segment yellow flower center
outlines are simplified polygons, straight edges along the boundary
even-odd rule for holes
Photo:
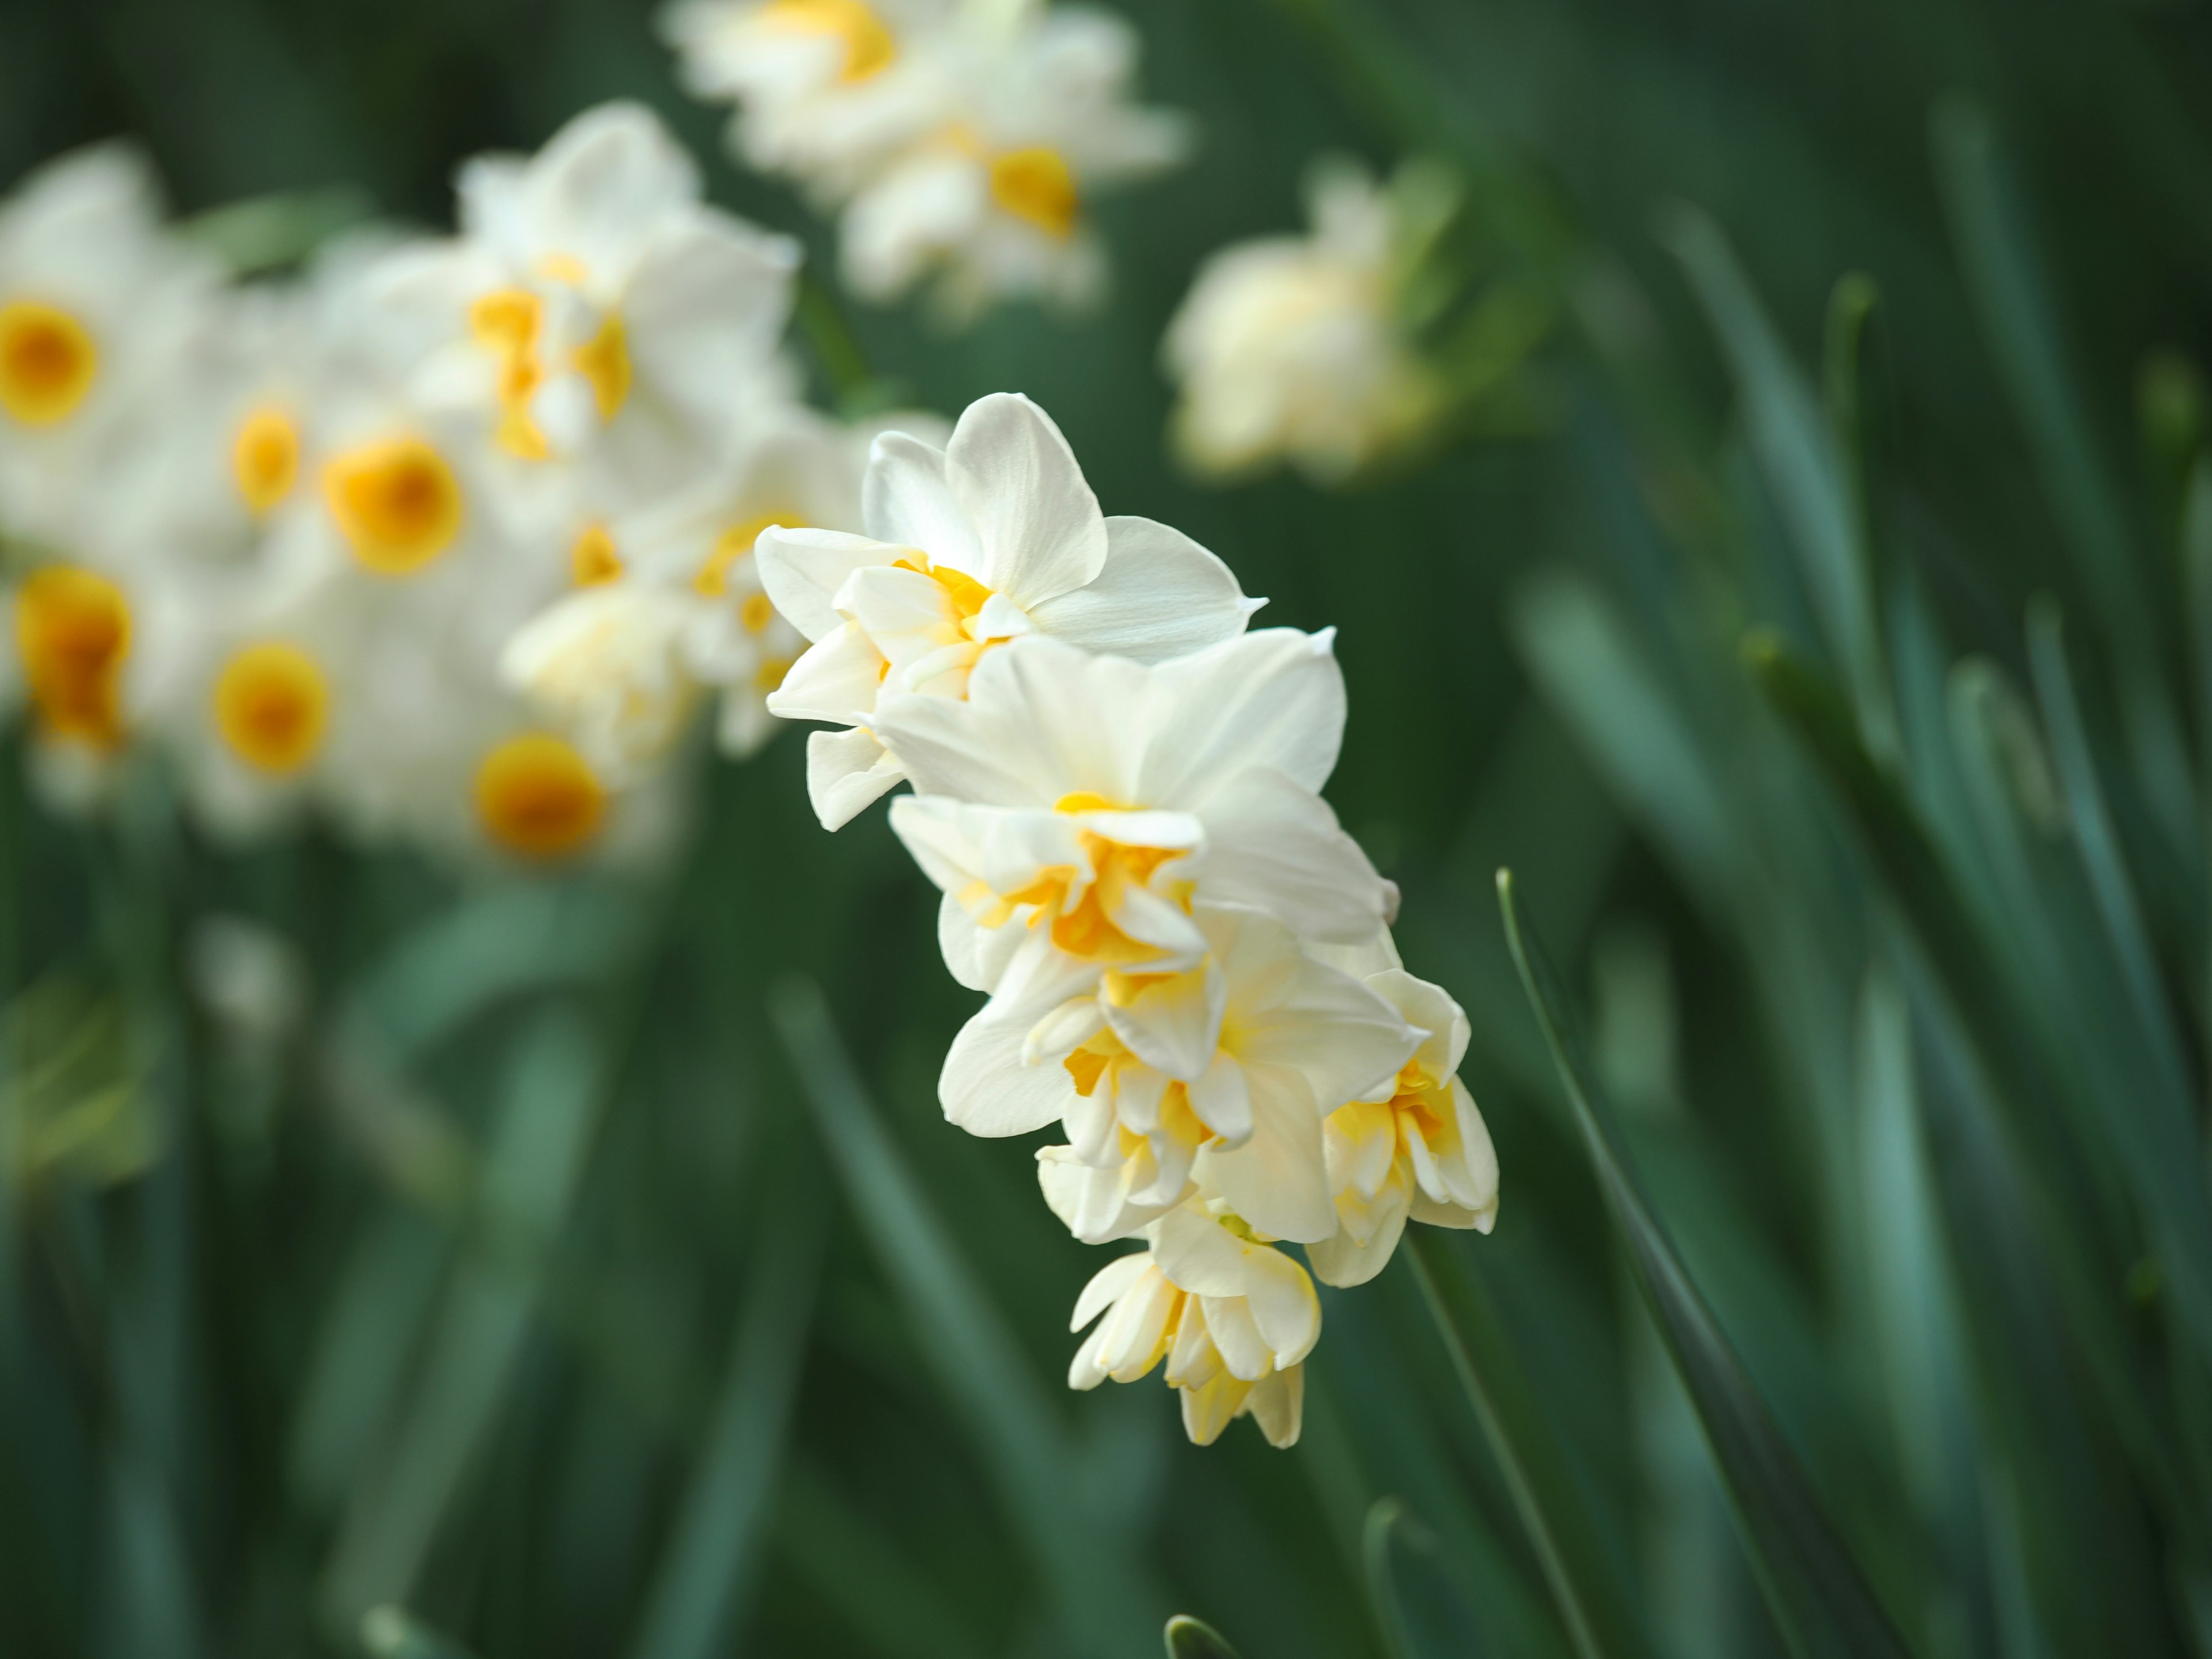
[[[769,657],[763,659],[756,671],[754,679],[756,690],[764,696],[778,689],[793,665],[794,659],[787,657]]]
[[[255,408],[241,421],[234,441],[232,459],[234,482],[248,509],[257,516],[265,514],[289,495],[297,479],[301,447],[299,430],[289,412],[273,403]]]
[[[601,825],[606,805],[605,793],[589,765],[570,744],[547,733],[525,733],[502,742],[487,755],[477,770],[474,793],[480,818],[490,839],[507,850],[530,859],[552,860],[574,854],[592,840]]]
[[[15,599],[16,638],[28,687],[44,730],[111,750],[119,745],[123,735],[118,695],[120,673],[130,647],[132,619],[122,591],[107,579],[79,567],[50,566],[33,571],[18,588]]]
[[[595,523],[586,526],[577,537],[570,550],[570,566],[574,581],[578,587],[600,585],[617,580],[624,574],[624,564],[617,551],[613,537],[604,525]]]
[[[612,422],[627,400],[632,384],[632,366],[627,352],[625,330],[617,313],[608,312],[595,338],[575,349],[574,363],[592,388],[598,411],[602,422]]]
[[[749,633],[758,634],[766,630],[775,620],[777,614],[774,605],[764,592],[757,592],[748,595],[739,606],[740,623]]]
[[[772,0],[759,14],[763,22],[789,32],[832,37],[842,42],[845,52],[839,79],[846,84],[856,84],[876,76],[896,61],[897,52],[895,38],[877,14],[861,0]]]
[[[731,526],[719,535],[710,552],[693,578],[695,589],[705,598],[720,598],[726,592],[729,574],[738,561],[751,554],[760,534],[771,526],[793,529],[807,527],[803,518],[794,514],[779,511],[759,514]]]
[[[246,646],[233,655],[218,676],[213,694],[216,731],[240,757],[264,772],[281,775],[296,771],[311,759],[320,744],[327,722],[328,683],[322,671],[309,653],[289,643],[270,641]]]
[[[526,289],[497,289],[474,301],[469,311],[469,329],[474,343],[497,360],[496,398],[501,410],[495,439],[507,452],[524,460],[543,460],[550,454],[550,447],[530,412],[530,401],[544,376],[538,349],[544,314],[541,300]]]
[[[34,427],[57,424],[75,412],[89,392],[96,378],[100,355],[89,333],[72,314],[57,307],[37,301],[18,300],[0,307],[0,408],[19,422]]]
[[[993,199],[1002,210],[1059,240],[1071,235],[1080,216],[1080,195],[1074,172],[1060,151],[1046,147],[1028,147],[999,154],[990,162],[989,184]]]
[[[356,557],[370,569],[386,575],[410,574],[442,554],[460,534],[464,501],[459,483],[443,457],[423,439],[403,434],[362,445],[333,459],[324,467],[323,482],[326,506]]]

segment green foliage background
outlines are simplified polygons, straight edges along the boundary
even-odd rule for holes
[[[947,337],[907,309],[842,308],[873,388],[951,411],[987,390],[1027,391],[1063,424],[1106,508],[1172,521],[1223,554],[1277,623],[1339,627],[1353,714],[1333,800],[1406,897],[1401,943],[1474,1020],[1468,1075],[1499,1144],[1505,1194],[1497,1235],[1426,1243],[1384,1277],[1328,1301],[1301,1445],[1279,1455],[1243,1428],[1196,1451],[1158,1383],[1066,1395],[1065,1314],[1094,1266],[1038,1202],[1026,1147],[969,1140],[939,1121],[933,1074],[967,1001],[935,960],[931,896],[874,813],[832,840],[806,811],[797,738],[708,777],[697,842],[665,883],[472,885],[315,839],[240,860],[195,845],[151,775],[96,833],[44,820],[0,764],[9,1181],[0,1196],[0,1646],[11,1655],[278,1656],[356,1651],[364,1608],[404,1603],[371,1632],[384,1651],[519,1656],[1137,1654],[1176,1609],[1204,1616],[1249,1656],[1893,1652],[1845,1615],[1852,1574],[1791,1576],[1793,1541],[1832,1525],[1905,1644],[1928,1657],[2212,1654],[2212,1384],[2204,1122],[2212,498],[2195,364],[2212,344],[2212,16],[2200,5],[2057,0],[1130,0],[1152,96],[1203,121],[1196,164],[1101,209],[1120,271],[1112,309],[1078,325],[1017,311]],[[643,98],[691,142],[724,203],[831,251],[793,198],[721,159],[717,115],[679,97],[646,7],[618,0],[28,0],[0,12],[0,175],[118,131],[148,143],[187,213],[262,192],[354,184],[387,213],[441,223],[452,166],[484,146],[530,147],[593,100]],[[1555,301],[1540,434],[1455,446],[1391,480],[1333,496],[1285,478],[1216,490],[1169,465],[1156,342],[1200,258],[1227,240],[1297,225],[1301,173],[1324,150],[1444,155],[1468,180],[1469,238]],[[312,1032],[271,1075],[240,1065],[182,989],[191,925],[222,910],[276,925],[312,964]],[[1502,863],[1590,1018],[1554,1060],[1514,968],[1492,884]],[[1759,1400],[1795,1455],[1723,1480],[1708,1444],[1756,1448]],[[1832,297],[1848,270],[1880,290],[1859,351]],[[1731,1374],[1668,1265],[1684,1266],[1744,1366]],[[1499,1437],[1470,1408],[1445,1335],[1469,1358]]]

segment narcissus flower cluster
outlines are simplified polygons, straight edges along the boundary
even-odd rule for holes
[[[710,704],[723,748],[746,753],[771,729],[764,702],[805,644],[763,592],[751,548],[767,524],[858,528],[867,446],[897,420],[851,428],[804,408],[780,343],[793,300],[796,246],[704,203],[696,166],[646,110],[617,103],[577,118],[534,156],[479,156],[459,169],[457,232],[436,237],[360,230],[322,248],[297,275],[245,282],[163,219],[148,168],[117,146],[69,155],[29,178],[0,210],[0,524],[13,592],[12,678],[30,704],[37,780],[51,799],[82,809],[97,802],[128,754],[165,755],[204,825],[234,838],[275,830],[313,807],[360,837],[536,860],[644,853],[674,824],[684,770],[664,763]],[[943,423],[921,416],[903,424],[941,439]]]
[[[1329,634],[1246,628],[1257,606],[1217,557],[1164,524],[1104,515],[1058,428],[1027,398],[999,394],[969,407],[942,449],[901,434],[878,439],[862,489],[863,534],[769,529],[755,555],[768,595],[811,643],[767,704],[773,714],[825,723],[809,740],[809,786],[823,824],[835,830],[902,780],[890,824],[941,895],[939,937],[951,973],[988,999],[953,1041],[939,1079],[947,1118],[979,1136],[1061,1133],[1036,1155],[1045,1200],[1085,1243],[1143,1242],[1103,1268],[1077,1303],[1075,1327],[1097,1322],[1073,1364],[1073,1386],[1137,1379],[1164,1362],[1192,1439],[1205,1443],[1247,1412],[1278,1445],[1297,1437],[1304,1362],[1322,1326],[1313,1280],[1350,1286],[1382,1270],[1409,1220],[1487,1231],[1496,1216],[1498,1166],[1482,1119],[1457,1074],[1468,1024],[1447,994],[1405,973],[1388,931],[1397,899],[1321,795],[1340,747],[1346,696]]]
[[[961,319],[1001,298],[1032,298],[1073,307],[1094,303],[1103,290],[1107,265],[1088,210],[1097,192],[1171,167],[1189,148],[1182,118],[1129,102],[1138,54],[1135,34],[1117,18],[1031,0],[678,0],[663,16],[686,83],[700,97],[733,103],[732,149],[752,167],[799,180],[823,210],[841,213],[842,276],[856,293],[886,300],[931,282],[944,309]]]

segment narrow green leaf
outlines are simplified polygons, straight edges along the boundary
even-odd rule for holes
[[[794,980],[779,988],[770,1010],[856,1218],[874,1248],[884,1273],[907,1306],[915,1342],[982,1455],[1015,1530],[1036,1553],[1037,1566],[1058,1604],[1068,1646],[1095,1656],[1133,1656],[1152,1646],[1152,1608],[1162,1599],[1140,1569],[1128,1540],[1095,1523],[1086,1510],[1075,1452],[1039,1386],[1029,1363],[884,1129],[845,1053],[818,988]]]
[[[1188,1614],[1176,1614],[1167,1621],[1163,1636],[1168,1659],[1241,1659],[1237,1650],[1212,1626]]]
[[[1510,1336],[1477,1278],[1463,1270],[1448,1236],[1431,1229],[1413,1228],[1403,1241],[1427,1304],[1529,1538],[1575,1652],[1583,1659],[1625,1659],[1649,1652],[1622,1564],[1615,1560],[1591,1521],[1591,1497],[1577,1476],[1560,1437],[1517,1357]]]
[[[761,1255],[748,1279],[728,1370],[707,1449],[685,1499],[632,1649],[635,1659],[706,1659],[727,1651],[759,1572],[759,1558],[805,1350],[823,1244],[822,1205],[811,1181],[789,1182],[759,1230]]]
[[[2195,1096],[2131,878],[2125,866],[2071,678],[2058,611],[2048,599],[2038,599],[2028,616],[2029,656],[2053,754],[2069,808],[2073,837],[2104,924],[2107,941],[2136,1018],[2136,1052],[2147,1060],[2153,1087],[2126,1091],[2102,1116],[2157,1231],[2177,1301],[2203,1356],[2212,1357],[2212,1194],[2207,1190],[2196,1124]]]
[[[472,1659],[472,1656],[459,1644],[424,1625],[402,1607],[386,1603],[370,1608],[362,1618],[360,1630],[361,1648],[373,1659]]]
[[[1844,672],[1869,747],[1880,757],[1894,757],[1899,750],[1897,719],[1882,651],[1869,549],[1854,480],[1811,386],[1794,362],[1717,224],[1698,210],[1680,206],[1663,227],[1723,346],[1742,404],[1746,428],[1763,477],[1786,525],[1830,651]],[[1872,301],[1861,289],[1852,289],[1859,320]],[[1857,325],[1846,315],[1844,339],[1855,342]]]
[[[1565,988],[1519,912],[1510,872],[1500,871],[1498,885],[1510,944],[1610,1206],[1621,1229],[1638,1279],[1699,1415],[1738,1512],[1747,1552],[1758,1567],[1777,1620],[1801,1659],[1904,1659],[1905,1644],[1832,1525],[1796,1457],[1684,1267],[1633,1167],[1620,1126],[1595,1086],[1571,1029]]]
[[[1376,1499],[1365,1514],[1362,1532],[1363,1564],[1377,1628],[1382,1638],[1389,1659],[1414,1659],[1411,1634],[1391,1568],[1391,1547],[1394,1537],[1413,1522],[1401,1500],[1391,1496]]]
[[[865,1640],[867,1650],[895,1659],[973,1659],[988,1646],[981,1633],[945,1600],[941,1583],[908,1558],[878,1517],[854,1506],[804,1455],[796,1449],[786,1474],[775,1537],[781,1554],[822,1604]],[[853,1594],[855,1584],[866,1585],[866,1595]]]

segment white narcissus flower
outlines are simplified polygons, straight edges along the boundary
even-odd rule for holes
[[[1185,1019],[1200,1003],[1180,976],[1201,967],[1211,946],[1190,910],[1194,901],[1251,906],[1275,917],[1302,939],[1364,940],[1380,928],[1391,892],[1318,793],[1336,760],[1345,713],[1343,683],[1327,636],[1271,629],[1156,665],[1087,654],[1051,639],[1024,639],[990,653],[974,673],[966,701],[912,696],[885,702],[878,726],[920,792],[893,803],[892,825],[943,894],[939,931],[949,968],[963,984],[991,993],[999,1014],[1037,1018],[1071,998],[1111,987],[1108,975],[1141,975],[1154,984],[1140,1001],[1160,1019]],[[1211,1030],[1193,1023],[1184,1041],[1210,1054]]]
[[[947,58],[956,47],[963,0],[681,0],[662,15],[661,33],[678,54],[680,79],[695,97],[736,103],[732,147],[752,168],[800,179],[818,201],[835,204],[902,149],[950,118],[958,85]]]
[[[1386,1266],[1409,1218],[1431,1224],[1489,1232],[1496,1223],[1499,1168],[1486,1124],[1456,1072],[1470,1037],[1465,1013],[1443,990],[1394,968],[1370,975],[1364,982],[1425,1032],[1419,1047],[1386,1085],[1330,1113],[1324,1126],[1327,1170],[1340,1229],[1307,1249],[1315,1272],[1325,1283],[1345,1286],[1365,1283]]]
[[[1195,1444],[1210,1444],[1235,1418],[1249,1413],[1277,1448],[1295,1444],[1302,1426],[1303,1363],[1319,1338],[1320,1304],[1306,1271],[1261,1239],[1235,1213],[1194,1203],[1173,1210],[1146,1230],[1152,1249],[1118,1258],[1094,1277],[1079,1297],[1070,1328],[1100,1320],[1071,1364],[1070,1387],[1086,1390],[1106,1380],[1136,1382],[1164,1359],[1166,1382],[1180,1394],[1187,1435]]]
[[[157,191],[144,158],[125,145],[106,145],[68,155],[35,171],[0,208],[0,528],[61,551],[71,551],[83,537],[85,514],[107,510],[116,487],[109,469],[127,451],[127,435],[161,410],[158,388],[198,329],[217,279],[212,263],[172,238],[161,222]]]
[[[792,301],[797,246],[703,203],[696,166],[647,109],[616,102],[574,118],[534,157],[481,156],[465,164],[458,179],[462,236],[393,259],[383,272],[379,303],[392,350],[422,362],[417,387],[432,404],[470,408],[512,465],[508,499],[529,519],[555,497],[529,472],[548,463],[574,463],[591,494],[644,495],[684,485],[724,455],[755,408],[787,399],[790,373],[775,354]]]
[[[1095,304],[1105,290],[1106,258],[1088,218],[1088,203],[1100,191],[1157,173],[1182,160],[1189,147],[1188,124],[1178,115],[1135,106],[1128,100],[1139,51],[1135,33],[1119,19],[1097,13],[1019,6],[1008,21],[979,26],[957,65],[962,81],[957,112],[944,126],[893,161],[854,196],[842,222],[842,266],[848,284],[866,297],[890,299],[934,276],[939,305],[955,321],[966,321],[990,302],[1010,298],[1039,299],[1074,309]]]
[[[1336,483],[1424,434],[1445,410],[1443,388],[1397,330],[1394,211],[1390,195],[1354,164],[1337,161],[1317,169],[1309,191],[1313,233],[1243,243],[1218,252],[1205,266],[1167,331],[1164,348],[1168,370],[1182,388],[1173,429],[1181,454],[1194,467],[1210,473],[1237,474],[1282,459],[1294,461],[1319,482]]]
[[[948,1119],[975,1133],[1012,1135],[1062,1121],[1073,1144],[1040,1150],[1040,1181],[1048,1202],[1079,1239],[1095,1243],[1128,1235],[1200,1186],[1272,1237],[1304,1243],[1330,1237],[1339,1226],[1324,1158],[1321,1122],[1333,1103],[1375,1092],[1425,1037],[1373,991],[1307,957],[1282,924],[1256,910],[1200,905],[1194,916],[1210,946],[1202,969],[1184,975],[1109,975],[1101,994],[1073,1000],[1039,1022],[987,1009],[955,1039],[939,1085]]]
[[[812,644],[767,702],[772,714],[849,728],[811,735],[808,750],[809,793],[823,825],[835,830],[897,783],[904,773],[873,730],[878,714],[909,697],[960,700],[972,669],[1003,641],[1032,635],[1154,663],[1240,634],[1258,602],[1246,599],[1224,564],[1184,535],[1146,519],[1104,517],[1060,429],[1025,397],[995,393],[968,408],[943,451],[896,432],[878,439],[862,494],[865,535],[772,529],[761,535],[756,554],[769,598]]]
[[[575,744],[603,778],[617,787],[647,777],[682,736],[703,689],[686,658],[684,644],[700,607],[692,597],[644,581],[619,580],[584,587],[538,614],[510,639],[501,659],[502,678]]]

